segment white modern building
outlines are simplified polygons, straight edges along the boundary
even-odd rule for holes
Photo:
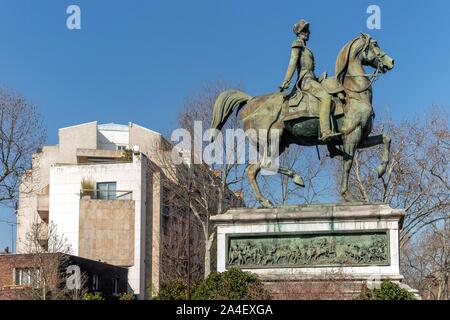
[[[158,163],[154,155],[161,156],[161,146],[166,143],[160,134],[132,123],[127,125],[111,124],[98,125],[96,121],[71,127],[59,129],[59,145],[42,147],[33,157],[33,168],[23,180],[17,214],[17,253],[26,253],[29,245],[27,238],[32,225],[39,224],[56,229],[59,236],[66,238],[72,249],[72,254],[82,257],[129,268],[128,280],[129,290],[135,293],[140,299],[145,298],[147,285],[158,288],[160,279],[161,207],[160,173],[149,168],[149,162]],[[45,231],[40,242],[43,248],[51,250],[52,240]]]

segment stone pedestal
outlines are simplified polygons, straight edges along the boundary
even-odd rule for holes
[[[305,288],[305,281],[311,283],[335,280],[339,279],[352,285],[345,285],[343,291],[351,294],[360,290],[362,282],[371,281],[378,282],[387,278],[397,282],[401,281],[399,266],[399,233],[404,215],[403,211],[384,205],[354,204],[323,204],[319,205],[285,206],[272,209],[250,209],[246,208],[232,209],[225,213],[211,218],[217,227],[217,270],[221,272],[233,267],[258,274],[271,289],[282,297],[287,284],[304,283],[296,289],[291,288],[289,292],[300,291],[290,297],[301,298],[301,287]]]

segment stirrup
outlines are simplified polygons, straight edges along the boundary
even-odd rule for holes
[[[324,136],[323,136],[318,139],[324,142],[326,142],[336,137],[338,137],[344,134],[342,133],[334,133],[332,132],[331,134]]]

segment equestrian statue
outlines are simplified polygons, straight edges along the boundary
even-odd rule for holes
[[[315,74],[315,65],[313,52],[307,46],[310,34],[310,25],[306,20],[300,20],[293,28],[296,38],[291,45],[291,56],[285,77],[277,92],[257,97],[252,97],[242,91],[234,90],[225,91],[218,96],[214,105],[211,128],[220,130],[233,112],[239,112],[245,130],[253,129],[257,132],[268,132],[270,133],[249,136],[250,142],[259,149],[273,150],[271,143],[278,143],[278,154],[280,154],[291,144],[306,146],[326,145],[332,157],[339,156],[343,157],[343,167],[340,192],[346,202],[355,201],[348,189],[349,174],[353,164],[353,158],[357,148],[366,148],[383,144],[384,150],[377,172],[380,178],[384,175],[389,161],[391,138],[385,134],[371,136],[374,114],[372,104],[372,85],[381,73],[385,73],[394,67],[394,60],[381,50],[376,41],[367,34],[363,34],[344,45],[337,57],[334,77],[327,77],[326,72],[318,79]],[[246,171],[257,200],[265,207],[273,207],[272,203],[262,195],[257,182],[257,176],[261,169],[271,170],[289,176],[295,184],[304,187],[304,182],[300,175],[287,168],[276,166],[269,158],[270,154],[266,152],[257,162],[248,164]],[[289,88],[294,72],[298,72],[294,88],[287,94],[282,93]],[[368,75],[363,66],[373,67],[374,71]],[[272,139],[275,134],[277,139]]]

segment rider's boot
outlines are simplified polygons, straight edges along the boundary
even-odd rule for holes
[[[333,133],[330,128],[330,118],[331,100],[331,96],[322,99],[320,103],[320,107],[319,120],[320,124],[321,134],[320,140],[324,142],[327,142],[331,140],[335,137],[342,135],[342,133]]]

